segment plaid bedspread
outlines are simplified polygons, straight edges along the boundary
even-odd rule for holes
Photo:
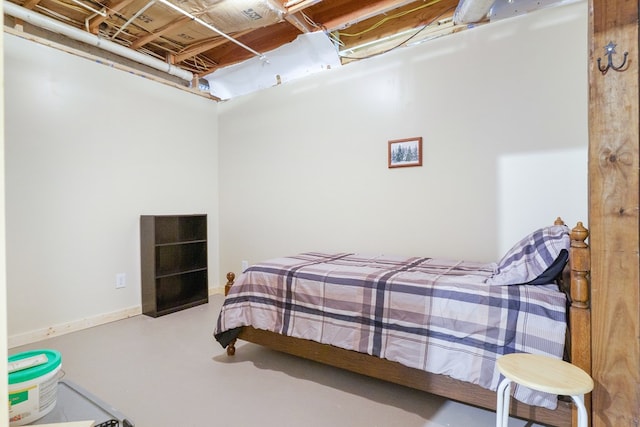
[[[238,277],[224,303],[215,328],[214,336],[225,347],[239,327],[248,325],[277,333],[311,340],[392,360],[407,366],[467,381],[495,391],[501,378],[494,364],[499,355],[517,352],[544,354],[559,358],[563,355],[566,325],[565,297],[554,284],[547,285],[489,286],[484,281],[494,273],[495,264],[491,264],[412,257],[370,256],[342,253],[305,253],[296,256],[274,259],[253,266]],[[515,387],[515,398],[529,404],[555,409],[558,397],[532,391],[523,387]]]

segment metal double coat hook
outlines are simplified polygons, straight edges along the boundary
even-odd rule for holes
[[[618,46],[611,41],[604,47],[608,60],[606,67],[601,67],[601,58],[597,59],[598,68],[603,75],[606,74],[609,69],[613,69],[615,71],[624,71],[623,69],[627,62],[628,52],[624,52],[623,56],[624,55],[622,63],[618,66],[614,66],[613,63],[612,55],[616,54],[615,47]]]

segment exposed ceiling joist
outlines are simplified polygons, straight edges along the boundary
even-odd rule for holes
[[[290,14],[295,14],[303,10],[321,2],[323,0],[302,0],[298,1],[289,1],[283,5]]]
[[[186,16],[180,16],[152,33],[145,36],[140,37],[131,43],[130,48],[136,50],[141,47],[161,37],[165,34],[173,30],[183,26],[186,22],[190,21],[190,18]]]
[[[385,14],[395,9],[414,3],[424,3],[408,0],[386,0],[373,3],[366,2],[366,5],[358,9],[334,18],[323,22],[323,26],[330,32],[343,29],[371,18],[377,17]]]
[[[329,32],[347,48],[364,44],[373,45],[367,52],[375,52],[375,43],[392,35],[417,30],[435,20],[453,16],[457,0],[216,0],[205,2],[198,0],[127,0],[5,0],[38,12],[77,28],[157,59],[164,59],[171,64],[202,76],[210,74],[217,69],[226,67],[276,49],[295,40],[299,35],[319,31]],[[225,31],[217,31],[217,23],[224,24]],[[469,0],[473,2],[494,0]]]
[[[104,15],[97,15],[89,18],[88,23],[88,31],[93,34],[98,34],[99,27],[103,23],[108,19],[110,15],[117,12],[121,10],[132,3],[136,0],[119,0],[109,5],[108,9],[108,13]],[[104,7],[107,8],[106,4]]]
[[[215,48],[219,46],[224,44],[229,43],[229,40],[218,38],[206,41],[201,44],[193,46],[179,54],[174,56],[177,62],[181,62],[187,59],[195,56],[201,53]],[[250,30],[246,30],[235,35],[236,37],[241,36],[251,31]]]
[[[40,1],[41,0],[27,0],[23,5],[24,8],[32,10]]]

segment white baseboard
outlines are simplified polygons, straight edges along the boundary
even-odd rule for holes
[[[224,287],[210,287],[208,290],[208,292],[209,296],[216,295],[224,295],[225,291]]]
[[[95,326],[127,318],[141,314],[141,306],[135,306],[124,309],[91,317],[68,322],[45,328],[14,335],[8,337],[8,348],[11,348],[36,342],[49,338],[62,335]]]
[[[141,306],[135,306],[121,310],[65,323],[41,329],[14,335],[8,337],[8,348],[12,348],[40,341],[49,338],[62,335],[95,326],[123,319],[142,314]],[[209,295],[224,295],[224,287],[212,287],[208,289]]]

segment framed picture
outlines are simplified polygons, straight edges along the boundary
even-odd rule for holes
[[[414,137],[416,138],[411,138],[395,140],[390,140],[388,143],[388,167],[391,168],[417,166],[422,166],[422,137]]]

